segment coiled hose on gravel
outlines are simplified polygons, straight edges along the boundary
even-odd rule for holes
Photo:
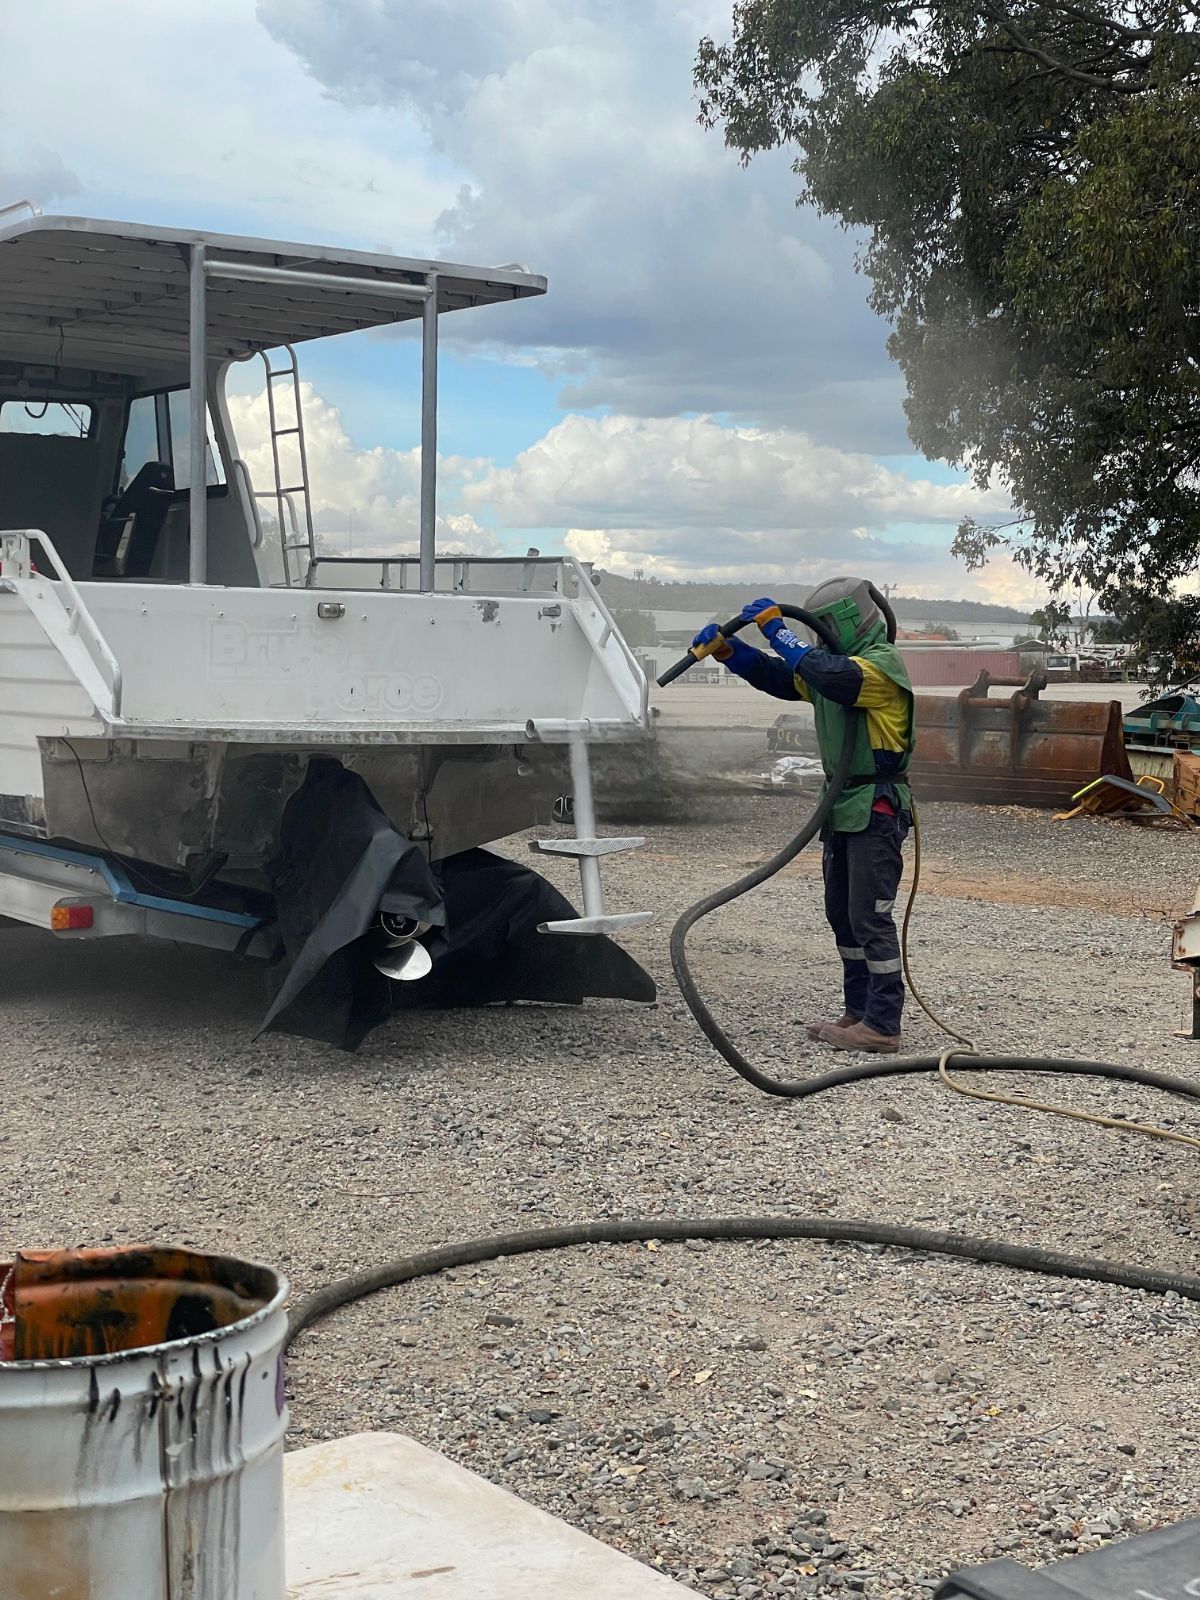
[[[1200,1302],[1200,1277],[1154,1270],[1137,1264],[1075,1256],[1055,1250],[982,1239],[939,1230],[876,1221],[817,1217],[764,1216],[721,1218],[655,1218],[596,1220],[490,1235],[400,1257],[331,1282],[301,1301],[290,1314],[288,1344],[334,1310],[382,1290],[461,1266],[525,1254],[590,1244],[650,1241],[803,1239],[882,1245],[1061,1277],[1108,1283],[1159,1294],[1171,1293]],[[950,1056],[878,1057],[800,1079],[784,1080],[755,1067],[739,1050],[717,1022],[699,990],[687,959],[686,936],[699,921],[772,878],[819,835],[847,779],[854,750],[855,712],[847,716],[843,748],[820,801],[797,835],[770,860],[725,888],[702,899],[679,918],[669,941],[672,966],[682,997],[709,1042],[740,1077],[765,1094],[800,1099],[859,1082],[942,1070]],[[1200,1083],[1135,1064],[1046,1057],[955,1052],[955,1072],[1014,1071],[1104,1078],[1136,1083],[1200,1102]],[[818,620],[798,608],[781,606],[784,615],[813,629],[832,648],[837,648]],[[871,591],[888,621],[889,637],[895,638],[895,620],[883,596]],[[727,635],[741,625],[738,618],[720,629]]]
[[[1063,1277],[1110,1283],[1161,1294],[1172,1292],[1191,1300],[1200,1300],[1200,1278],[1042,1249],[907,1225],[820,1217],[764,1216],[692,1219],[660,1218],[597,1220],[488,1236],[422,1251],[348,1276],[320,1288],[298,1304],[289,1318],[288,1344],[332,1311],[376,1292],[454,1268],[514,1256],[590,1244],[616,1244],[647,1241],[671,1242],[693,1240],[728,1241],[803,1239],[889,1246]]]

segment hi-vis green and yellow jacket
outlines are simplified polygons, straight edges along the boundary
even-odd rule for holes
[[[849,783],[834,809],[830,825],[835,832],[857,832],[866,829],[875,800],[886,797],[899,812],[911,812],[911,792],[905,780],[914,744],[914,696],[901,654],[888,640],[882,619],[856,642],[853,655],[839,655],[819,647],[808,650],[795,673],[776,656],[736,641],[735,655],[726,665],[753,686],[782,700],[807,700],[813,705],[818,744],[827,777],[832,771],[840,753],[849,707],[861,708],[866,716],[855,719],[858,730]]]

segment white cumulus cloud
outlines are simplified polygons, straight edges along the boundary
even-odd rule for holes
[[[796,430],[733,428],[709,418],[583,417],[568,416],[509,466],[481,473],[463,484],[462,499],[467,509],[517,528],[565,528],[573,552],[625,572],[640,567],[665,577],[815,578],[851,567],[883,580],[927,584],[929,592],[962,592],[971,585],[946,554],[949,531],[967,514],[985,517],[1004,513],[1004,501],[964,485],[912,479],[862,454],[818,444]]]
[[[321,397],[308,382],[300,385],[314,524],[322,548],[331,553],[376,554],[413,554],[419,546],[420,450],[357,446],[346,431],[339,410]],[[458,503],[462,483],[480,473],[488,464],[468,457],[439,457],[439,493],[438,540],[443,553],[487,553],[496,547],[495,536]],[[246,462],[256,490],[270,490],[275,483],[266,392],[229,395],[228,405],[241,456]],[[281,450],[282,475],[290,483],[297,482],[298,463],[285,444]]]
[[[447,330],[447,339],[535,346],[546,369],[569,378],[561,397],[565,405],[652,416],[725,411],[745,420],[796,425],[825,440],[891,452],[905,449],[901,380],[885,358],[885,326],[866,309],[866,283],[853,272],[854,241],[809,208],[795,208],[796,180],[784,155],[762,158],[745,172],[717,134],[700,128],[690,72],[701,33],[729,28],[729,5],[617,0],[313,0],[259,0],[258,16],[332,94],[351,107],[390,108],[420,120],[433,150],[467,177],[440,220],[440,249],[453,259],[525,262],[550,278],[550,295],[499,324],[483,316]]]

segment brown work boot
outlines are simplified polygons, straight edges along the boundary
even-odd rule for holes
[[[901,1035],[884,1035],[871,1028],[861,1021],[854,1021],[849,1026],[825,1025],[820,1034],[821,1041],[839,1049],[880,1053],[897,1053],[901,1040]]]
[[[847,1012],[835,1022],[823,1023],[819,1022],[809,1025],[806,1030],[807,1038],[813,1041],[819,1041],[823,1039],[826,1028],[844,1029],[855,1025],[859,1020]]]

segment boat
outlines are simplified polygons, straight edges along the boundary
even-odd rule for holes
[[[546,279],[518,266],[482,267],[262,238],[44,214],[27,201],[0,210],[0,658],[0,914],[75,938],[141,931],[231,948],[265,945],[253,895],[268,893],[286,811],[318,760],[357,776],[394,829],[433,865],[544,822],[573,814],[576,837],[547,837],[540,848],[579,861],[583,909],[549,931],[608,935],[648,919],[646,911],[609,912],[600,878],[601,859],[641,841],[595,837],[591,749],[645,738],[649,725],[647,681],[584,565],[564,554],[485,558],[437,551],[437,348],[442,317],[516,304],[546,292]],[[419,323],[422,350],[420,519],[379,554],[328,548],[314,528],[297,350],[310,341]],[[254,482],[233,429],[225,385],[238,362],[262,361],[270,414],[272,481]]]

